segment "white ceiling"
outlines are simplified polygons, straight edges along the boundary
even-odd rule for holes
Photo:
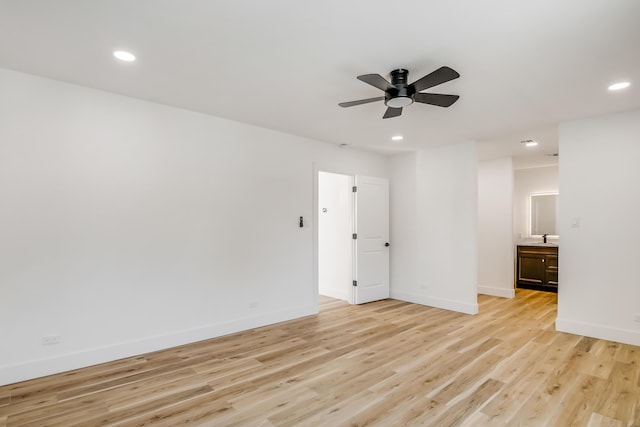
[[[479,141],[481,158],[492,158],[504,152],[517,155],[534,152],[541,159],[557,150],[557,124],[562,121],[640,107],[640,1],[636,0],[458,0],[454,1],[412,0],[393,2],[374,0],[268,0],[100,0],[0,0],[0,66],[139,98],[193,110],[329,142],[387,152],[419,148],[472,139]],[[460,72],[461,78],[428,90],[462,96],[450,109],[418,104],[405,108],[402,117],[383,120],[384,104],[380,102],[344,109],[337,106],[339,102],[379,96],[383,93],[355,79],[357,75],[371,73],[388,74],[393,68],[409,68],[411,82],[445,64]],[[139,57],[132,65],[116,61],[110,53],[117,49],[129,50]],[[606,88],[610,83],[628,79],[633,85],[624,92],[610,93]],[[523,151],[521,139],[537,139],[542,142],[537,151]],[[393,134],[405,135],[402,144],[389,141]]]

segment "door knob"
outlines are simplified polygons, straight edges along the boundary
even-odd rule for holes
[[[385,247],[389,247],[390,245],[390,243],[386,242],[385,245]]]

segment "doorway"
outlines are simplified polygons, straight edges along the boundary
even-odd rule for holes
[[[351,287],[354,275],[353,270],[353,248],[352,237],[354,226],[354,211],[352,191],[355,177],[336,173],[318,172],[318,284],[319,294],[353,303]]]
[[[385,178],[347,175],[318,171],[318,294],[346,301],[352,304],[359,304],[389,298],[390,293],[389,274],[389,181]]]

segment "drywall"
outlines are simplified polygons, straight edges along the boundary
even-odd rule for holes
[[[640,258],[640,199],[638,195],[640,147],[640,110],[563,123],[560,127],[560,152],[561,158],[559,211],[561,244],[560,249],[558,318],[556,324],[557,330],[638,345],[640,345],[640,322],[634,320],[634,316],[640,316],[640,289],[637,278],[637,265]]]
[[[318,285],[320,294],[339,299],[349,301],[353,277],[353,246],[352,242],[353,224],[353,177],[334,173],[319,172],[318,217]]]
[[[518,169],[514,171],[514,204],[513,208],[514,216],[514,234],[516,241],[530,239],[530,195],[537,193],[559,193],[559,166],[557,165],[540,167],[523,169]],[[561,199],[562,195],[558,197]]]
[[[391,175],[389,192],[390,202],[390,292],[392,297],[401,299],[395,291],[415,292],[418,288],[418,261],[420,257],[417,246],[418,240],[417,230],[418,224],[417,197],[417,152],[410,152],[392,156],[390,162]]]
[[[477,313],[477,162],[474,142],[463,142],[456,144],[420,151],[415,156],[405,155],[392,160],[391,167],[392,193],[396,192],[398,183],[406,183],[410,188],[415,187],[415,212],[409,212],[412,207],[407,200],[392,199],[391,208],[392,227],[398,227],[399,222],[404,222],[398,233],[392,228],[393,252],[400,250],[404,255],[413,250],[415,254],[404,260],[402,265],[408,270],[402,274],[396,270],[401,267],[397,263],[399,255],[393,255],[393,282],[391,297],[418,303],[468,313]]]
[[[511,298],[515,296],[514,283],[514,260],[515,252],[513,238],[513,166],[511,156],[493,160],[479,162],[478,167],[478,293]]]
[[[317,297],[314,231],[316,170],[338,170],[346,173],[387,177],[387,158],[218,118],[6,70],[0,70],[0,282],[2,293],[0,300],[0,385],[234,332],[317,312]],[[60,344],[43,346],[43,336],[60,336]],[[305,227],[299,228],[299,216],[305,217]]]

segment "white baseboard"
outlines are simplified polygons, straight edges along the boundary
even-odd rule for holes
[[[149,337],[99,348],[95,348],[38,360],[33,360],[11,365],[0,366],[0,386],[72,370],[129,357],[222,336],[242,331],[319,313],[316,305],[315,307],[302,307],[279,312],[263,314],[253,317],[215,324],[165,335]]]
[[[560,332],[564,332],[622,343],[631,345],[640,346],[640,332],[636,331],[609,327],[608,326],[558,318],[556,320],[556,330]]]
[[[329,289],[321,289],[319,293],[321,295],[349,302],[349,296],[347,292],[343,290]]]
[[[401,291],[395,291],[391,290],[391,298],[414,303],[463,313],[470,314],[478,314],[478,304],[470,303],[462,301],[446,299],[442,298],[423,295],[414,294]]]
[[[478,293],[481,294],[494,296],[508,298],[515,298],[515,289],[513,288],[505,289],[507,288],[499,288],[483,286],[478,286]]]

